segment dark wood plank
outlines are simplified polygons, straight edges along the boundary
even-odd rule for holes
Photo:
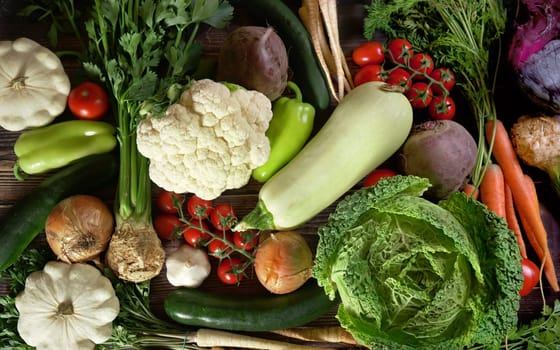
[[[32,177],[22,182],[13,178],[12,169],[15,159],[12,146],[19,133],[0,130],[0,218],[19,199],[28,193],[41,181],[43,177]],[[46,26],[15,15],[22,3],[11,0],[0,0],[0,40],[13,40],[18,37],[25,36],[33,39],[44,45],[48,45],[45,35]],[[340,1],[340,26],[344,52],[349,60],[352,48],[364,40],[361,34],[361,20],[364,14],[363,5],[368,1]],[[239,215],[246,214],[256,204],[259,184],[252,182],[244,188],[227,192],[217,200],[231,203]],[[226,287],[215,278],[209,279],[200,287],[211,292],[222,292],[227,288],[227,292],[233,295],[254,295],[264,293],[264,289],[253,276],[238,287]],[[172,288],[165,279],[165,272],[152,280],[152,305],[155,313],[165,318],[162,308],[163,299]],[[519,315],[521,320],[526,321],[539,315],[542,301],[539,292],[535,290],[531,295],[522,299]],[[199,39],[203,41],[205,52],[210,55],[216,55],[225,36],[226,31],[212,29],[200,34]],[[542,173],[534,172],[534,176],[538,181],[543,200],[557,218],[560,218],[560,208],[557,197],[552,194]],[[326,222],[328,215],[333,210],[334,204],[300,229],[314,249],[317,241],[316,231],[318,227]],[[511,83],[501,83],[498,99],[500,109],[508,113],[516,109],[511,104]],[[333,311],[313,323],[313,325],[332,325],[337,324]],[[60,48],[77,49],[77,42],[70,37],[61,37]],[[64,61],[70,75],[75,79],[79,70],[77,63],[72,61]],[[557,238],[552,247],[556,257],[555,261],[559,263],[560,243]],[[543,291],[549,302],[559,297],[548,288]],[[107,201],[111,200],[111,188],[101,194]],[[40,235],[33,244],[45,244],[44,235]],[[0,287],[0,294],[7,292],[6,282],[1,282]],[[166,248],[169,252],[176,246],[176,242],[166,243]],[[320,128],[321,122],[325,120],[325,116],[318,116],[316,129]],[[154,185],[154,194],[159,190]],[[354,71],[356,66],[350,65]],[[297,2],[289,1],[292,5]]]

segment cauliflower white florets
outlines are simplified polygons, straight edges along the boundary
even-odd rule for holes
[[[165,190],[180,193],[193,193],[204,199],[212,200],[228,189],[240,188],[248,183],[253,169],[265,163],[270,155],[270,144],[265,134],[272,116],[272,108],[270,100],[263,94],[257,91],[240,89],[230,91],[226,85],[207,79],[194,82],[192,86],[183,93],[179,101],[168,108],[164,116],[144,119],[137,127],[137,144],[139,152],[150,160],[149,174],[152,181]]]

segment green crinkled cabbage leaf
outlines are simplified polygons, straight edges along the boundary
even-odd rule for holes
[[[508,331],[516,326],[522,280],[519,248],[505,221],[489,211],[485,206],[461,193],[455,193],[448,199],[435,204],[421,197],[431,184],[427,179],[411,176],[397,176],[381,180],[376,186],[359,190],[341,200],[325,225],[319,229],[319,241],[316,254],[313,275],[331,298],[339,294],[341,303],[336,316],[343,327],[350,331],[358,342],[376,349],[457,349],[476,344],[494,346],[502,341]]]

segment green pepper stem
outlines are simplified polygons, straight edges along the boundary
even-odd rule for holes
[[[302,102],[302,94],[300,89],[294,82],[290,81],[287,82],[287,87],[291,89],[295,94],[295,98],[294,99],[300,102]]]

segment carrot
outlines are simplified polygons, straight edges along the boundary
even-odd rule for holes
[[[556,280],[557,278],[555,271],[552,269],[550,270],[546,268],[549,266],[554,266],[551,254],[548,248],[548,240],[545,241],[545,246],[541,246],[542,249],[540,253],[536,252],[539,257],[543,262],[544,266],[544,271],[545,275],[551,284],[550,279]],[[533,199],[533,203],[537,208],[537,214],[542,224],[542,219],[540,215],[540,204],[539,202],[535,184],[531,177],[526,174],[524,177],[528,187],[532,194]],[[529,231],[526,228],[526,236],[533,235],[535,234]],[[557,292],[559,290],[553,289]],[[522,223],[523,226],[523,220]]]
[[[501,168],[498,164],[492,163],[488,165],[488,166],[485,172],[480,185],[480,200],[492,211],[502,218],[506,219],[505,196],[505,191],[504,175]]]
[[[506,219],[508,226],[515,236],[518,244],[520,248],[520,254],[523,259],[528,259],[527,255],[526,246],[521,230],[515,209],[512,196],[511,189],[507,183],[504,184],[505,203],[506,215]]]
[[[462,189],[463,193],[464,193],[468,196],[476,200],[478,199],[479,195],[479,190],[473,184],[469,183],[465,185],[464,185]]]
[[[550,285],[555,292],[560,291],[553,263],[551,258],[547,240],[547,233],[541,218],[538,204],[535,200],[535,192],[528,183],[526,179],[506,129],[502,122],[496,119],[487,121],[485,127],[485,133],[489,144],[493,145],[492,149],[492,153],[497,162],[501,167],[504,174],[505,182],[510,186],[515,206],[518,210],[518,214],[524,229],[527,235],[534,235],[534,240],[542,251],[541,260],[546,277]]]

